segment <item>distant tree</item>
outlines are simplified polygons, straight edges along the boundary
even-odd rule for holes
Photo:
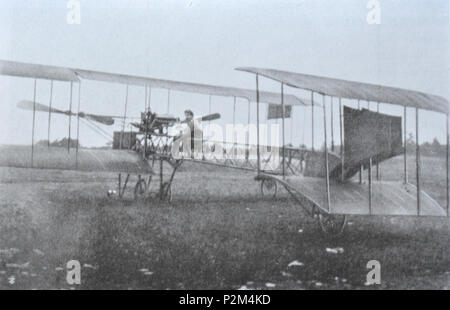
[[[60,140],[55,140],[52,142],[50,144],[51,147],[67,147],[69,142],[69,139],[67,138],[63,138]],[[37,146],[48,146],[48,140],[41,140],[34,144]],[[73,148],[77,147],[78,141],[77,139],[70,139],[70,147]],[[81,147],[81,144],[78,146]]]
[[[442,149],[442,147],[437,138],[434,138],[432,143],[431,146],[431,152],[434,154],[432,155],[436,155],[440,153]]]
[[[37,146],[48,146],[48,140],[40,140],[36,143],[34,144]]]
[[[416,145],[414,137],[412,133],[409,133],[408,136],[406,143],[406,146],[407,152],[414,152],[416,148]]]
[[[445,156],[446,152],[446,145],[441,145],[437,138],[434,138],[432,142],[432,143],[427,142],[422,145],[423,153],[427,155],[434,156]]]
[[[425,142],[420,145],[420,152],[422,155],[431,156],[445,156],[446,152],[446,145],[442,145],[436,137],[435,137],[431,143],[428,141]],[[416,145],[414,140],[413,139],[412,134],[410,134],[408,139],[407,140],[407,151],[413,154],[416,150]]]

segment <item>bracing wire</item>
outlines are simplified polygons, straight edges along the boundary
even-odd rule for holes
[[[87,121],[98,130],[104,134],[105,135],[111,138],[112,138],[112,135],[105,130],[103,129],[94,122],[88,119],[85,120]]]
[[[96,133],[101,136],[108,141],[112,141],[112,137],[108,134],[105,133],[99,130],[92,125],[92,123],[84,119],[79,119],[83,122],[92,130]]]

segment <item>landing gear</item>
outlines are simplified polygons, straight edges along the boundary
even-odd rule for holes
[[[330,236],[335,237],[336,237],[342,234],[345,228],[347,221],[347,216],[343,215],[332,214],[318,213],[317,217],[319,225],[323,233]]]
[[[151,178],[150,177],[148,185],[145,179],[142,179],[137,182],[135,187],[134,190],[134,200],[137,201],[145,199],[150,197],[150,194],[148,190],[149,186],[151,182]],[[173,202],[172,201],[172,193],[171,184],[167,182],[165,182],[162,186],[161,191],[159,194],[159,198],[161,201],[165,201],[169,203]]]
[[[161,195],[160,199],[167,202],[170,204],[172,201],[172,196],[171,183],[166,182],[163,186]]]
[[[261,193],[263,197],[276,197],[278,186],[277,187],[277,182],[272,179],[270,179],[266,178],[268,179],[263,179],[261,182]]]
[[[139,200],[147,197],[148,191],[147,193],[148,187],[151,181],[151,176],[149,179],[149,184],[144,180],[146,179],[140,179],[136,184],[134,191],[134,198],[135,200]]]
[[[329,237],[338,237],[343,233],[347,222],[347,216],[342,214],[331,214],[326,211],[326,209],[322,209],[306,196],[297,191],[287,182],[278,177],[274,177],[263,174],[261,174],[255,177],[255,180],[260,182],[262,197],[276,197],[279,183],[282,185],[300,207],[302,207],[306,213],[313,218],[317,218],[318,224],[322,232]]]
[[[153,154],[151,161],[151,167],[154,168],[155,162],[155,157]]]
[[[160,201],[164,201],[170,204],[172,201],[172,185],[176,171],[181,165],[183,161],[179,160],[170,162],[167,158],[157,158],[160,163],[159,181],[157,177],[156,180],[159,184],[159,189],[155,192],[150,190],[153,178],[152,174],[147,179],[139,175],[133,192],[135,201],[145,201],[149,202],[154,201],[157,199]],[[119,174],[119,196],[122,200],[125,193],[126,187],[128,183],[130,178],[130,174],[128,174],[123,185],[122,184],[122,176],[123,175]],[[163,168],[164,162],[168,162],[173,168],[170,177],[166,182],[164,179]]]

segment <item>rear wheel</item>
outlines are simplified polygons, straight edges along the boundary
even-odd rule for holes
[[[318,219],[319,225],[323,233],[324,233],[330,236],[338,236],[342,234],[345,228],[347,221],[347,217],[344,215],[327,214],[323,213],[319,213],[318,215]]]
[[[277,182],[272,179],[263,179],[261,183],[261,193],[263,197],[276,197],[277,191]]]
[[[144,179],[140,179],[136,184],[134,191],[134,199],[136,200],[140,199],[145,198],[146,194],[147,186],[146,182]]]
[[[172,201],[172,195],[171,184],[169,183],[165,183],[163,187],[162,193],[163,197],[161,197],[161,200],[165,200],[166,201],[170,204]]]

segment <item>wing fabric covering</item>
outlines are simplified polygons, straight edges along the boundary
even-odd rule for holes
[[[44,65],[23,63],[10,61],[0,60],[0,75],[14,76],[19,77],[42,79],[71,82],[80,82],[75,72],[68,68],[59,67]]]
[[[128,150],[94,149],[80,148],[78,155],[78,164],[76,157],[76,150],[72,149],[69,153],[65,147],[51,147],[36,145],[34,149],[34,159],[33,168],[42,169],[73,170],[92,172],[103,172],[136,173],[151,173],[152,169],[142,157],[134,151]],[[0,167],[31,168],[31,147],[18,145],[0,145]]]
[[[282,82],[286,85],[306,90],[314,91],[317,93],[340,98],[369,101],[410,107],[433,111],[446,114],[449,114],[449,101],[445,98],[438,96],[421,92],[399,88],[345,80],[284,71],[272,69],[248,67],[237,68],[237,70],[260,75],[277,81]]]
[[[74,82],[78,83],[81,80],[89,80],[138,86],[147,86],[152,88],[167,89],[184,92],[204,94],[212,96],[233,97],[245,99],[254,102],[256,101],[256,91],[251,89],[246,89],[234,87],[228,87],[196,83],[169,80],[138,76],[79,69],[44,65],[17,62],[0,60],[0,75],[52,80]],[[280,104],[280,94],[272,92],[260,91],[259,96],[260,103],[275,104]],[[302,99],[290,94],[285,94],[284,98],[285,104],[305,106],[310,105],[310,101],[306,99]]]

